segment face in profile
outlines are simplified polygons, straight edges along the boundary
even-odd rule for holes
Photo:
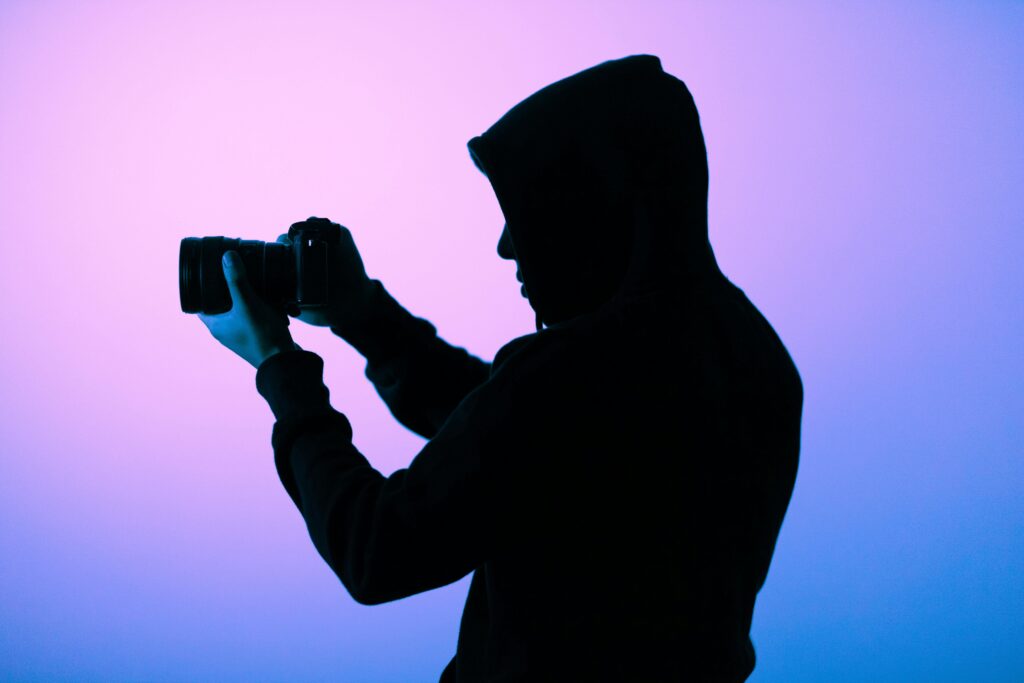
[[[499,258],[517,261],[516,277],[523,283],[521,293],[549,325],[596,309],[613,295],[624,274],[631,250],[631,228],[628,217],[613,203],[585,183],[564,183],[536,184],[528,196],[522,188],[513,205],[515,212],[504,225],[497,247]]]
[[[497,247],[497,252],[500,258],[507,260],[516,260],[516,258],[507,223],[506,223],[503,228]],[[522,273],[517,262],[516,278],[522,284],[521,289],[521,296],[528,297]]]

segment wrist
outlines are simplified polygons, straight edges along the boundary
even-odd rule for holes
[[[273,345],[264,351],[254,364],[257,369],[270,358],[284,352],[299,350],[303,350],[300,346],[293,341],[289,341]]]

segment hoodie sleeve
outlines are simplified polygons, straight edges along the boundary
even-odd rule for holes
[[[471,390],[486,380],[492,365],[472,355],[463,348],[451,345],[438,337],[435,327],[427,320],[413,316],[392,297],[378,280],[371,280],[373,291],[368,318],[356,328],[340,325],[331,327],[332,332],[344,339],[367,359],[365,374],[397,420],[414,432],[428,439],[433,437],[455,407]]]
[[[482,564],[502,536],[495,512],[504,504],[497,482],[505,482],[507,477],[496,477],[495,463],[512,462],[505,450],[515,449],[518,441],[507,434],[517,432],[501,422],[517,418],[505,404],[505,394],[489,380],[471,392],[408,466],[384,478],[352,444],[352,429],[346,417],[330,407],[328,390],[322,382],[323,360],[316,354],[302,349],[275,354],[258,367],[256,385],[277,418],[272,434],[275,463],[282,483],[303,516],[316,549],[356,601],[362,604],[379,604],[452,583]]]

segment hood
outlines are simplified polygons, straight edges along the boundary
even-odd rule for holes
[[[482,134],[467,143],[472,160],[488,178],[501,207],[530,302],[536,314],[537,330],[598,309],[612,301],[667,287],[686,287],[705,278],[721,276],[708,240],[707,227],[708,172],[706,151],[695,103],[685,83],[663,71],[658,56],[636,55],[607,61],[546,86],[513,107]]]

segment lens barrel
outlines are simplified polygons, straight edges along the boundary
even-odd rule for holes
[[[226,251],[237,251],[241,257],[248,281],[258,295],[272,305],[282,307],[296,300],[296,261],[292,247],[286,244],[215,236],[216,237],[182,238],[179,253],[179,293],[182,312],[215,314],[229,311],[233,305],[223,272],[222,257]]]

